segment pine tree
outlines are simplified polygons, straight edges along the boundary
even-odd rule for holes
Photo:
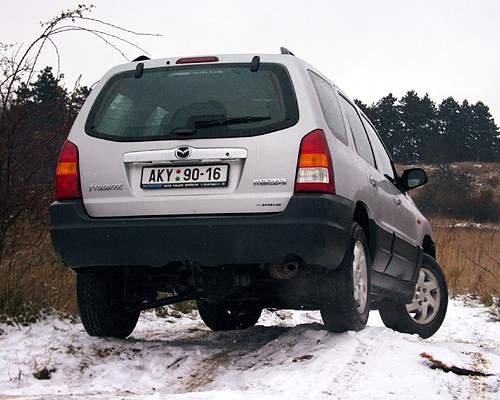
[[[393,159],[398,162],[401,160],[401,148],[400,144],[396,139],[402,128],[401,123],[401,117],[397,105],[397,99],[390,92],[388,95],[380,99],[372,108],[372,121],[383,140]]]
[[[57,159],[54,155],[57,155],[64,140],[68,133],[69,128],[76,114],[69,116],[70,98],[67,92],[62,86],[62,75],[56,77],[53,73],[51,67],[45,67],[37,76],[36,80],[29,85],[21,84],[15,93],[16,101],[11,111],[20,113],[16,134],[13,138],[13,146],[12,163],[22,165],[25,159],[25,154],[30,154],[30,164],[40,166],[33,174],[33,181],[40,183],[50,182],[53,178],[53,173]]]
[[[440,160],[447,161],[494,161],[498,155],[499,150],[498,129],[490,113],[488,107],[481,102],[471,105],[465,99],[460,106],[451,96],[442,102],[439,107],[438,116],[439,121],[440,145],[442,152]]]
[[[435,161],[435,153],[441,150],[435,146],[438,140],[438,136],[437,109],[435,104],[431,99],[427,92],[421,100],[421,115],[420,113],[421,123],[420,128],[418,133],[419,137],[417,140],[419,144],[419,151],[420,155],[419,162],[429,163]]]
[[[34,104],[37,111],[36,115],[40,117],[37,120],[38,126],[37,128],[41,130],[54,130],[63,124],[66,112],[66,106],[68,102],[68,96],[67,92],[61,85],[61,81],[64,76],[60,74],[58,77],[54,76],[51,67],[45,67],[37,77],[37,79],[30,87],[31,100]]]
[[[367,104],[358,99],[355,99],[354,102],[369,119],[372,120],[372,107],[367,105]]]
[[[436,144],[440,150],[437,155],[436,161],[445,161],[449,160],[462,161],[464,154],[464,123],[461,112],[461,108],[458,102],[453,97],[445,98],[438,107],[438,113],[437,115],[439,123],[439,138]]]
[[[480,161],[498,161],[500,154],[500,132],[492,117],[488,106],[481,102],[478,102],[471,106],[471,133],[468,137],[468,146],[470,147],[469,156],[471,160]]]
[[[473,109],[467,100],[464,100],[460,106],[459,120],[460,124],[459,131],[457,136],[461,142],[458,147],[462,150],[454,157],[458,160],[470,160],[474,158],[474,151],[475,143],[477,139],[477,134],[475,133]]]
[[[398,133],[395,139],[401,143],[401,161],[405,163],[418,163],[424,161],[424,158],[428,158],[427,152],[436,136],[436,109],[434,103],[427,94],[421,99],[415,91],[409,91],[400,101],[398,108],[401,114],[402,128]]]

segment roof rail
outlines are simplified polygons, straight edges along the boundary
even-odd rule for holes
[[[294,55],[291,51],[284,47],[280,47],[281,54],[287,55],[291,55],[294,56]]]
[[[150,58],[144,55],[141,55],[139,56],[133,60],[131,61],[134,62],[143,61],[150,60]]]

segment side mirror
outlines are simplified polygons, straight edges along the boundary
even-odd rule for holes
[[[412,189],[425,185],[428,181],[428,177],[426,173],[423,169],[419,168],[412,168],[404,170],[403,174],[399,179],[399,185],[402,191],[405,192]]]

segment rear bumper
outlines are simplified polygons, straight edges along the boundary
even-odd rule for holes
[[[72,268],[95,266],[144,266],[161,267],[173,262],[193,261],[206,266],[229,264],[282,263],[287,255],[297,255],[310,265],[320,265],[330,269],[336,268],[342,260],[349,241],[354,207],[352,202],[339,196],[312,194],[300,194],[292,197],[284,212],[273,214],[257,214],[116,218],[92,218],[88,216],[81,201],[54,202],[50,207],[51,225],[50,229],[53,245],[65,264]]]

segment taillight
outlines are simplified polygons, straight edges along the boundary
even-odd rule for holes
[[[319,129],[313,131],[304,137],[301,143],[297,171],[297,176],[295,188],[295,192],[321,192],[335,194],[334,174],[331,157],[324,131]]]
[[[56,188],[55,195],[56,200],[60,200],[77,199],[81,198],[81,194],[79,174],[78,151],[76,145],[66,139],[61,151],[56,171],[55,184]]]

